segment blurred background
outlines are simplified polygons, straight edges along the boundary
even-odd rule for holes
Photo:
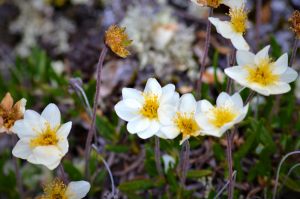
[[[105,58],[100,104],[97,117],[98,141],[100,154],[92,153],[91,164],[92,176],[90,198],[108,198],[114,195],[125,198],[212,198],[225,183],[227,175],[225,150],[226,140],[200,137],[191,139],[191,149],[190,166],[187,176],[187,190],[180,189],[177,166],[180,153],[179,138],[174,141],[161,140],[163,166],[165,177],[160,177],[157,173],[154,160],[154,140],[142,140],[127,132],[123,122],[118,119],[113,109],[114,104],[119,100],[122,87],[133,87],[142,89],[148,77],[156,77],[162,84],[174,83],[180,93],[194,92],[199,72],[200,61],[204,51],[204,47],[208,9],[199,7],[187,0],[0,0],[0,98],[4,97],[6,92],[10,92],[15,100],[27,98],[27,109],[42,110],[48,103],[53,102],[59,106],[64,121],[73,121],[73,126],[69,137],[70,147],[69,152],[63,160],[64,167],[71,180],[82,180],[84,165],[84,145],[90,121],[86,103],[82,93],[86,94],[88,100],[91,105],[95,91],[95,73],[99,54],[103,46],[103,37],[106,29],[113,24],[118,24],[125,28],[133,42],[130,50],[132,55],[128,58],[122,60],[111,53]],[[293,86],[292,91],[279,98],[256,96],[248,116],[234,138],[234,166],[237,171],[237,178],[235,198],[269,198],[274,184],[276,169],[283,155],[300,147],[300,124],[299,120],[300,84],[299,79]],[[254,52],[271,43],[272,55],[275,60],[284,52],[290,53],[294,39],[288,20],[294,10],[300,9],[300,0],[255,0],[246,2],[249,13],[249,28],[246,38]],[[227,81],[222,70],[227,67],[231,46],[229,42],[216,33],[213,26],[209,55],[206,61],[207,69],[204,74],[202,96],[213,101],[219,92],[225,90]],[[12,164],[10,135],[0,134],[0,198],[19,198]],[[42,186],[57,175],[43,167],[19,161],[26,196],[31,199],[42,193]],[[279,198],[300,198],[300,169],[295,169],[288,177],[289,168],[299,162],[300,158],[291,158],[283,165],[282,172]],[[118,192],[113,194],[107,172],[102,161],[104,157],[112,171]],[[222,6],[214,10],[214,15],[227,20],[228,8]],[[256,9],[261,1],[261,12],[256,26]],[[293,68],[300,70],[300,58],[298,53]],[[241,94],[246,97],[249,91],[245,89]],[[240,89],[236,84],[236,90]]]

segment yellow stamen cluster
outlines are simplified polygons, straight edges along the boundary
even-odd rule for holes
[[[245,33],[247,26],[247,18],[248,20],[247,14],[249,14],[245,11],[244,7],[240,7],[242,8],[234,8],[230,9],[229,14],[229,15],[231,18],[231,20],[230,21],[233,28],[237,33]]]
[[[234,120],[237,115],[237,114],[233,112],[230,108],[226,107],[214,107],[212,110],[212,117],[209,121],[211,124],[218,128],[219,128],[225,125],[225,124],[230,122]]]
[[[182,134],[183,138],[184,138],[187,136],[198,136],[198,134],[197,134],[200,129],[200,128],[195,120],[194,115],[193,113],[179,113],[179,111],[176,115],[175,119],[175,123]]]
[[[152,119],[157,119],[158,117],[158,111],[159,105],[158,96],[151,93],[144,93],[144,102],[143,106],[140,110],[140,114],[147,118]]]
[[[39,135],[35,138],[30,140],[30,145],[31,147],[44,146],[57,145],[57,144],[59,140],[56,133],[59,127],[55,128],[56,129],[51,129],[49,122],[48,124],[47,122],[46,127],[43,132],[39,133]]]
[[[109,27],[105,34],[105,42],[106,44],[114,53],[123,58],[124,58],[131,54],[130,53],[126,48],[127,47],[132,43],[132,40],[129,40],[128,36],[125,32],[125,28],[122,28],[115,25],[113,25]]]
[[[2,126],[6,128],[7,129],[9,129],[14,125],[15,121],[19,120],[23,118],[23,113],[22,100],[18,101],[14,106],[14,101],[10,93],[7,93],[3,99],[0,104],[0,127]]]
[[[198,3],[202,5],[214,8],[218,8],[220,5],[222,1],[220,0],[197,0],[197,4]]]
[[[272,73],[272,68],[273,62],[272,64],[271,59],[268,58],[266,59],[262,59],[259,64],[255,67],[247,67],[248,75],[247,79],[249,82],[256,83],[262,86],[266,86],[271,85],[278,81],[279,77],[278,75]]]
[[[57,179],[56,179],[49,184],[45,186],[44,190],[44,194],[41,196],[36,198],[39,199],[67,199],[67,197],[65,193],[67,188],[67,187],[61,180]]]
[[[296,10],[296,12],[295,10],[292,16],[289,20],[291,23],[291,29],[295,32],[296,36],[300,39],[300,11]]]

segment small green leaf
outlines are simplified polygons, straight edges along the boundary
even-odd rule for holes
[[[211,170],[189,170],[187,173],[187,178],[201,178],[209,175],[213,172]]]

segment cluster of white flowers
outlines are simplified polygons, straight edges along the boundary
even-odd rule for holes
[[[127,127],[129,133],[136,134],[141,138],[145,139],[155,135],[164,139],[175,139],[181,132],[182,136],[181,144],[183,142],[192,136],[205,135],[209,135],[218,137],[222,136],[224,132],[245,118],[248,109],[248,105],[244,106],[242,99],[238,93],[231,96],[225,93],[221,93],[217,100],[217,105],[214,106],[206,100],[196,101],[192,94],[185,94],[180,97],[173,84],[169,84],[163,87],[162,88],[156,79],[150,78],[147,82],[146,86],[143,92],[130,88],[124,88],[122,91],[123,100],[116,104],[115,109],[119,117],[128,122]]]
[[[157,76],[166,79],[170,79],[173,71],[183,71],[187,70],[190,77],[195,77],[197,65],[193,58],[192,45],[195,39],[193,27],[188,27],[183,23],[179,22],[174,16],[173,9],[164,2],[159,2],[159,10],[152,7],[138,4],[129,7],[125,16],[121,23],[122,26],[126,27],[126,31],[131,39],[135,42],[132,43],[133,53],[137,54],[139,61],[139,65],[142,69],[146,66],[152,66]]]

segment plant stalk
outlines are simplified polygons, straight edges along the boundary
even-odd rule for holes
[[[189,140],[186,140],[183,144],[180,157],[181,159],[181,166],[180,164],[181,174],[180,179],[182,187],[185,188],[185,184],[187,172],[189,164],[190,147]]]
[[[233,173],[233,168],[232,151],[232,142],[234,134],[234,129],[231,133],[229,130],[226,134],[227,140],[227,155],[228,169],[229,173],[228,190],[228,199],[232,199],[233,198],[234,184],[233,177],[232,179]]]
[[[161,162],[160,144],[160,142],[159,137],[155,136],[155,159],[157,171],[160,176],[163,176],[163,172]]]
[[[89,164],[90,154],[91,148],[92,138],[95,132],[96,114],[98,102],[100,94],[101,78],[102,71],[103,67],[103,64],[105,56],[106,55],[108,50],[106,46],[104,46],[99,57],[98,63],[97,66],[97,72],[96,87],[96,91],[94,99],[92,116],[92,120],[88,133],[85,146],[85,176],[88,180],[90,176],[89,171]]]
[[[290,65],[291,68],[293,64],[294,63],[297,52],[299,40],[297,37],[297,35],[294,40],[292,52],[289,65]]]
[[[22,183],[22,179],[21,175],[18,161],[16,157],[14,156],[12,156],[15,172],[17,185],[20,197],[22,199],[24,198],[24,192]],[[17,141],[16,137],[13,133],[11,136],[11,143],[12,147],[14,147]]]
[[[201,98],[202,86],[202,80],[203,74],[205,70],[205,62],[207,57],[210,44],[211,28],[211,24],[209,20],[207,18],[207,23],[206,36],[204,52],[202,57],[201,62],[199,78],[196,85],[197,89],[196,88],[197,92],[198,98]],[[209,8],[209,16],[210,18],[213,14],[213,8]]]
[[[59,170],[62,181],[66,184],[68,184],[68,181],[67,176],[65,172],[63,167],[62,162],[61,162],[58,167],[58,172]]]

